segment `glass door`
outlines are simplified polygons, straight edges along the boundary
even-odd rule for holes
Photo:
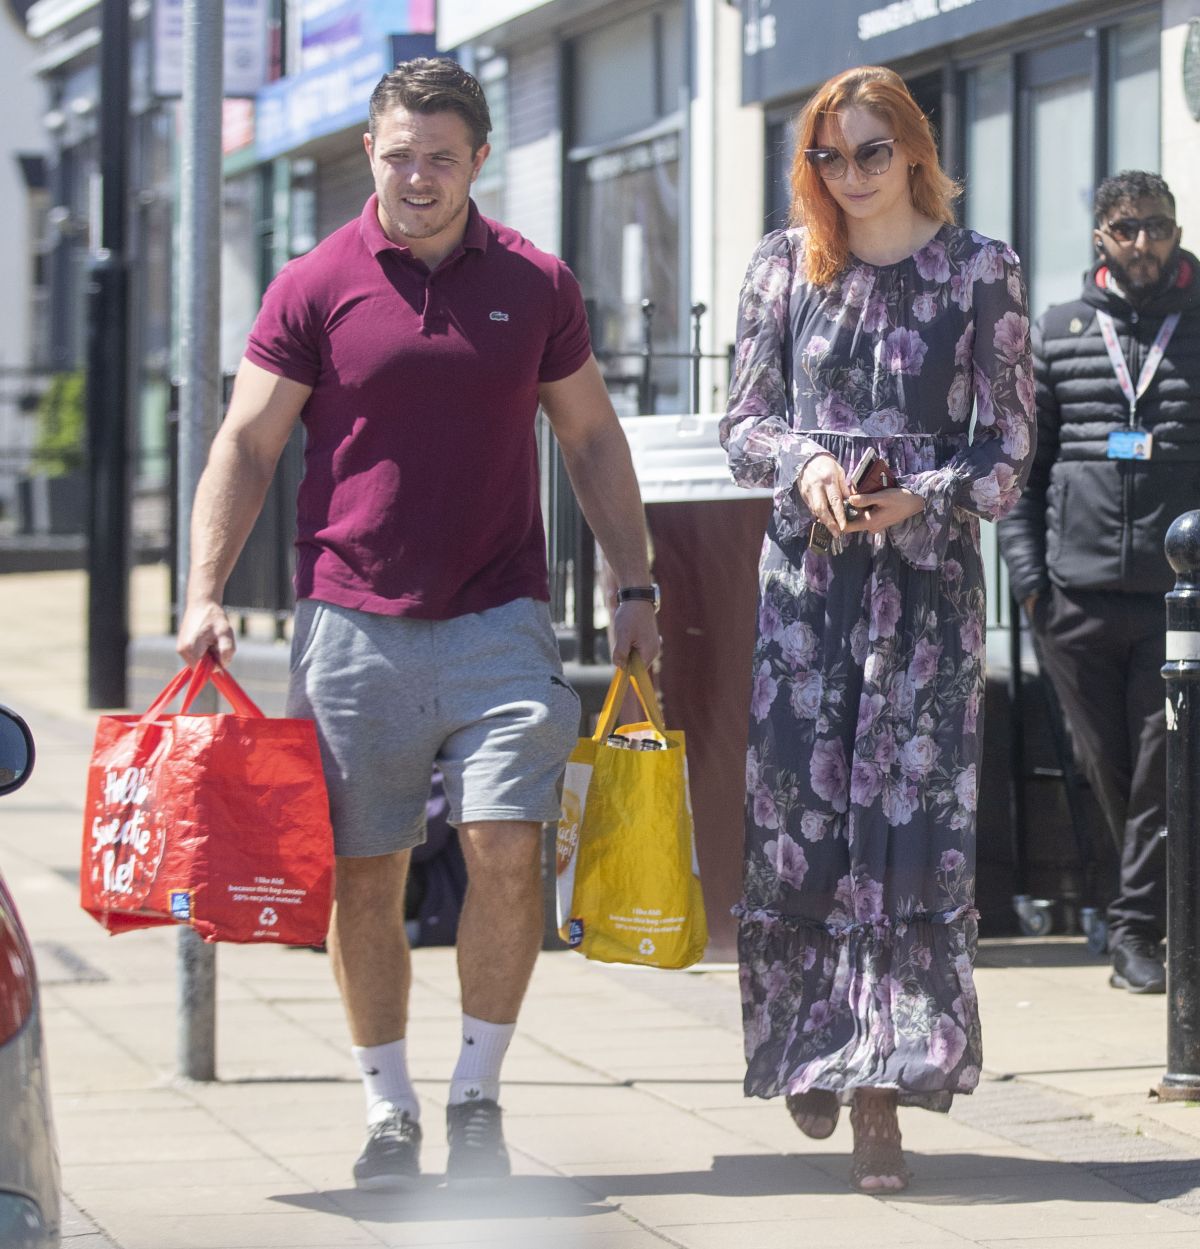
[[[1096,175],[1094,77],[1095,39],[1085,37],[1026,54],[1023,60],[1021,103],[1027,134],[1023,172],[1026,185],[1020,200],[1025,210],[1023,259],[1028,276],[1031,314],[1038,317],[1049,306],[1079,297],[1082,274],[1091,260],[1092,203]]]

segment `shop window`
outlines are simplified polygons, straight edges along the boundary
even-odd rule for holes
[[[246,339],[256,314],[261,293],[255,232],[255,220],[258,209],[258,173],[254,171],[224,180],[222,196],[220,358],[221,372],[227,375],[235,372],[245,348]]]
[[[1108,129],[1107,172],[1112,173],[1127,169],[1158,171],[1160,167],[1159,102],[1160,85],[1159,81],[1160,39],[1159,16],[1155,15],[1124,23],[1111,30],[1109,41],[1107,99]]]
[[[1094,112],[1090,40],[1083,40],[1032,54],[1028,57],[1029,174],[1030,307],[1036,316],[1052,305],[1079,297],[1080,274],[1091,260],[1092,204],[1095,178],[1094,143]]]
[[[509,141],[509,120],[508,65],[507,58],[498,55],[476,66],[476,74],[485,92],[493,126],[489,138],[490,153],[472,189],[472,196],[483,216],[495,219],[505,219],[503,196]]]
[[[964,123],[965,220],[974,230],[1012,242],[1024,262],[1033,315],[1079,295],[1081,273],[1090,264],[1094,190],[1099,178],[1125,168],[1159,169],[1160,16],[1152,13],[1098,30],[1090,30],[1053,44],[984,61],[965,71],[963,97]]]
[[[675,3],[650,9],[587,33],[571,44],[569,63],[571,111],[569,166],[568,256],[581,284],[589,313],[593,345],[619,412],[682,412],[687,405],[684,363],[665,356],[686,351],[686,260],[681,254],[681,172],[683,148],[683,108],[687,76],[684,5]],[[645,300],[652,302],[651,339],[657,358],[647,380],[642,369]]]
[[[966,149],[965,176],[965,222],[971,228],[987,236],[1008,241],[1012,238],[1012,170],[1010,156],[1013,140],[1012,96],[1013,80],[1011,59],[1005,55],[977,66],[967,73],[965,99]]]
[[[657,352],[672,352],[680,349],[679,180],[680,140],[675,133],[592,158],[575,168],[577,245],[573,265],[584,291],[594,345],[620,413],[636,414],[643,405],[647,411],[680,412],[686,407],[678,361],[663,361],[653,369],[649,397],[638,393],[641,382],[640,350],[643,339],[643,299],[653,301],[652,341]]]

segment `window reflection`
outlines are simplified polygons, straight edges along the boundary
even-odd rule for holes
[[[587,298],[594,346],[621,415],[635,413],[643,331],[642,299],[653,300],[652,339],[656,350],[670,352],[679,350],[679,138],[674,134],[590,159],[577,169],[578,239],[575,269]],[[684,411],[678,362],[663,361],[655,365],[651,411]]]
[[[1079,297],[1081,274],[1090,262],[1094,179],[1092,90],[1090,76],[1082,73],[1032,88],[1029,94],[1030,122],[1030,261],[1029,286],[1031,311],[1038,316],[1049,306]]]
[[[1158,16],[1123,23],[1113,30],[1110,57],[1108,108],[1109,126],[1107,165],[1110,173],[1128,169],[1160,171],[1160,136],[1159,83],[1160,33]]]
[[[1009,156],[1013,145],[1012,96],[1012,71],[1010,57],[1004,56],[982,64],[968,73],[966,96],[967,155],[965,173],[966,205],[965,224],[982,234],[1007,241],[1012,240],[1012,164]]]

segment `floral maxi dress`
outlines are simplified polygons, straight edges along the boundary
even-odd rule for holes
[[[738,484],[773,489],[775,502],[762,553],[748,751],[744,898],[737,908],[748,1094],[766,1097],[821,1088],[848,1098],[857,1086],[896,1089],[901,1103],[941,1110],[977,1084],[983,1054],[972,968],[978,929],[974,901],[975,815],[984,686],[985,595],[977,518],[1000,519],[1016,502],[1033,453],[1034,392],[1025,291],[1017,259],[1006,245],[947,224],[919,252],[893,265],[873,266],[855,259],[825,288],[803,280],[804,230],[773,232],[756,249],[741,296],[735,378],[720,435]],[[843,551],[828,557],[806,550],[811,518],[794,486],[808,460],[831,452],[848,473],[870,445],[906,488],[923,497],[925,510],[878,535],[847,535]]]

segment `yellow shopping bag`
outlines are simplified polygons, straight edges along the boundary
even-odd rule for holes
[[[696,857],[683,733],[667,730],[644,664],[634,651],[628,669],[617,669],[593,737],[580,739],[566,767],[556,860],[559,931],[568,944],[590,959],[671,968],[683,968],[702,958],[707,942],[707,926]],[[618,710],[631,681],[647,720],[614,729]]]

